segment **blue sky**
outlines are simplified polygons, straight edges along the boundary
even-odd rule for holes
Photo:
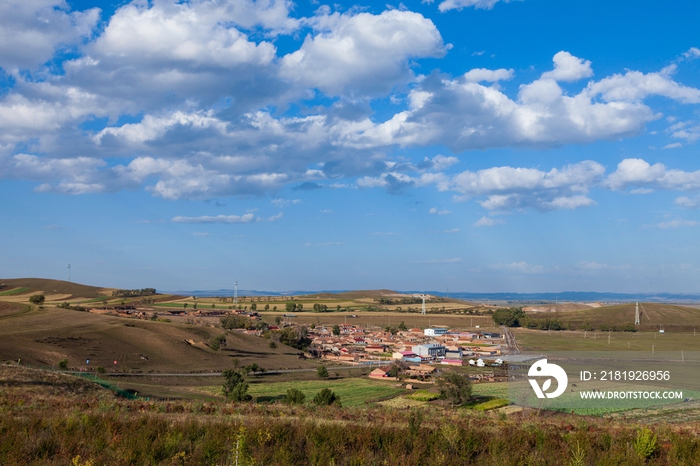
[[[612,291],[617,292],[700,292],[700,158],[700,38],[697,31],[700,3],[688,1],[652,2],[448,0],[368,3],[264,0],[119,1],[4,0],[0,9],[0,197],[4,201],[0,226],[0,276],[66,278],[69,262],[73,281],[126,288],[151,286],[165,290],[231,288],[236,279],[242,289],[291,290],[394,288],[490,292]]]

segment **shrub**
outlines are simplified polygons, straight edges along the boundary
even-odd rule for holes
[[[334,405],[341,406],[340,397],[328,388],[324,388],[315,395],[313,401],[317,405],[321,406],[325,406]]]
[[[101,374],[107,373],[105,367],[101,366],[97,366],[96,371]]]
[[[224,333],[210,339],[209,341],[209,345],[213,350],[218,351],[221,347],[225,347],[226,345],[226,334]]]
[[[326,367],[322,365],[317,367],[317,376],[323,378],[328,378],[329,376],[329,374]]]
[[[306,396],[303,392],[294,388],[290,388],[292,389],[288,389],[285,398],[285,402],[291,404],[304,404]]]
[[[43,304],[45,300],[45,296],[42,294],[38,294],[36,295],[32,295],[29,299],[29,301],[33,304],[39,305],[39,306],[43,305]]]
[[[68,366],[68,360],[64,358],[58,362],[58,368],[61,370],[67,370]]]
[[[653,455],[656,449],[657,436],[650,430],[646,428],[642,428],[637,432],[637,436],[633,444],[634,451],[641,459],[648,459]]]

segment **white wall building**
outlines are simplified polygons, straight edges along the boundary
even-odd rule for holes
[[[428,328],[424,329],[424,335],[427,336],[433,336],[431,337],[444,335],[447,333],[447,329],[441,328]]]

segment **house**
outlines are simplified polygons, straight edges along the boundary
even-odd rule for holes
[[[384,367],[377,368],[372,371],[369,376],[371,378],[384,378],[389,376],[387,375],[390,370],[390,366],[382,366]]]
[[[445,335],[447,333],[447,329],[443,328],[427,328],[423,331],[425,336],[430,336],[432,337]]]
[[[424,357],[432,357],[430,358],[444,357],[445,355],[446,347],[437,343],[426,343],[428,344],[417,345],[412,347],[413,352],[418,355]]]
[[[386,352],[388,346],[384,345],[367,345],[364,350],[368,353],[382,353]]]

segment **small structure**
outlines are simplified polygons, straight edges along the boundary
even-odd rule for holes
[[[428,328],[424,329],[424,335],[427,336],[432,336],[432,337],[445,335],[447,333],[447,329],[443,328]]]
[[[417,345],[412,347],[413,352],[418,355],[423,357],[427,357],[436,358],[445,356],[446,347],[437,343],[426,343],[428,344]]]

